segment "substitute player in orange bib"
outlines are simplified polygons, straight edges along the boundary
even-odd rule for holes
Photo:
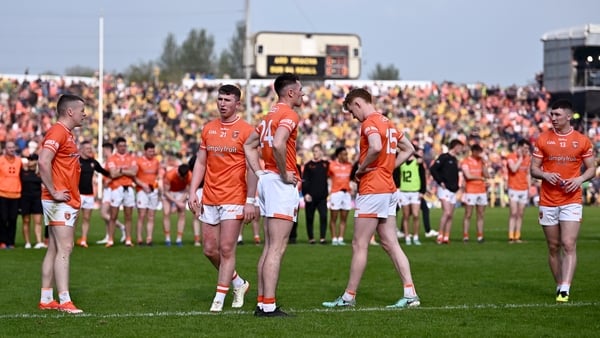
[[[530,143],[525,140],[521,140],[517,143],[515,151],[507,156],[508,180],[508,191],[510,215],[509,220],[509,243],[522,243],[521,236],[521,231],[524,212],[525,208],[529,202],[529,188],[531,185],[531,177],[529,173],[531,161],[530,148]]]
[[[576,249],[576,243],[582,219],[582,183],[591,179],[595,176],[595,164],[592,145],[587,137],[574,130],[570,123],[573,116],[573,108],[571,102],[564,100],[559,100],[551,105],[550,116],[553,128],[541,134],[535,143],[531,164],[531,176],[542,180],[539,207],[539,222],[543,229],[548,244],[548,257],[550,268],[556,283],[556,302],[569,302],[570,288],[577,262]],[[586,169],[582,172],[582,165]]]

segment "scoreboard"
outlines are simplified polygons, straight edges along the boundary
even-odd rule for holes
[[[298,75],[303,79],[313,79],[317,80],[332,79],[357,79],[360,75],[360,67],[361,63],[360,54],[360,39],[357,35],[341,34],[321,34],[299,33],[269,32],[259,32],[254,37],[254,74],[258,77],[268,78],[275,77],[283,73],[288,72]]]

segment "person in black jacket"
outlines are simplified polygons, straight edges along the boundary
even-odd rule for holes
[[[100,173],[106,177],[110,177],[110,173],[102,167],[102,166],[94,157],[93,148],[91,142],[86,140],[80,143],[79,152],[80,156],[79,161],[81,167],[81,171],[79,185],[79,189],[81,196],[81,209],[82,213],[81,236],[76,242],[80,247],[88,247],[87,240],[87,236],[89,229],[92,209],[94,209],[95,199],[94,195],[93,182],[94,173],[96,172]]]
[[[43,212],[41,198],[42,181],[37,168],[38,158],[38,154],[32,154],[27,159],[27,163],[20,172],[20,176],[22,187],[22,193],[19,202],[20,213],[22,217],[23,231],[23,236],[25,240],[25,249],[31,248],[30,235],[30,229],[31,219],[33,219],[36,242],[34,248],[39,249],[47,247],[42,236],[42,216]]]
[[[448,146],[448,152],[442,154],[438,157],[430,168],[430,173],[438,185],[437,195],[442,205],[443,213],[440,219],[439,233],[437,239],[437,244],[448,244],[449,240],[455,203],[456,203],[456,193],[459,188],[459,169],[458,160],[456,156],[461,153],[464,143],[457,139],[453,139]]]
[[[320,244],[326,244],[327,216],[327,207],[328,185],[327,180],[328,176],[329,162],[323,159],[323,150],[321,144],[316,144],[312,147],[313,155],[313,159],[305,164],[302,176],[302,192],[305,200],[306,224],[308,238],[310,245],[315,243],[313,227],[315,211],[318,210],[319,214],[320,230]]]

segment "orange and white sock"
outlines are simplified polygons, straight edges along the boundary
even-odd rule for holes
[[[234,275],[232,278],[232,284],[234,288],[238,288],[242,286],[245,282],[245,280],[238,275],[237,272],[234,271]]]
[[[404,287],[404,297],[409,298],[413,298],[417,296],[415,289],[413,284],[405,284]]]
[[[263,304],[262,308],[264,312],[271,312],[275,311],[276,307],[276,299],[274,298],[268,298],[264,297],[263,300]]]
[[[223,303],[226,295],[227,294],[229,290],[229,286],[225,285],[222,285],[218,284],[216,289],[216,293],[214,299],[214,301],[219,301]]]
[[[346,301],[351,301],[355,299],[356,293],[355,291],[348,290],[346,289],[342,297],[343,300]]]

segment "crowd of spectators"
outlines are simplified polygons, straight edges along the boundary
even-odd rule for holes
[[[377,99],[376,106],[386,115],[423,150],[426,161],[430,161],[442,152],[450,139],[457,138],[468,144],[479,143],[487,153],[491,162],[492,176],[503,177],[505,173],[504,159],[514,143],[523,138],[533,142],[541,132],[552,127],[546,112],[551,96],[545,89],[536,85],[514,86],[503,88],[478,83],[466,85],[449,82],[413,85],[386,81],[362,81]],[[216,101],[218,85],[229,81],[184,80],[180,83],[129,83],[120,76],[110,74],[105,76],[103,83],[103,139],[109,142],[120,136],[125,137],[131,149],[139,153],[145,141],[154,142],[163,159],[170,155],[185,158],[191,156],[197,148],[202,126],[218,114]],[[97,143],[99,128],[99,81],[75,81],[65,78],[18,80],[0,76],[0,147],[7,140],[14,140],[23,156],[36,152],[43,134],[56,118],[55,104],[59,95],[66,92],[82,96],[86,100],[89,117],[85,126],[77,131],[80,141],[87,140]],[[310,159],[310,148],[317,143],[321,143],[326,154],[331,154],[336,147],[345,145],[349,150],[350,159],[355,159],[358,145],[358,123],[342,111],[342,102],[345,95],[356,83],[348,82],[303,82],[304,104],[299,112],[298,163],[304,163]],[[250,110],[253,122],[269,110],[276,97],[271,86],[263,83],[251,85]],[[594,144],[600,147],[600,125],[597,119],[586,119],[584,123],[578,123],[577,127],[589,136]]]

